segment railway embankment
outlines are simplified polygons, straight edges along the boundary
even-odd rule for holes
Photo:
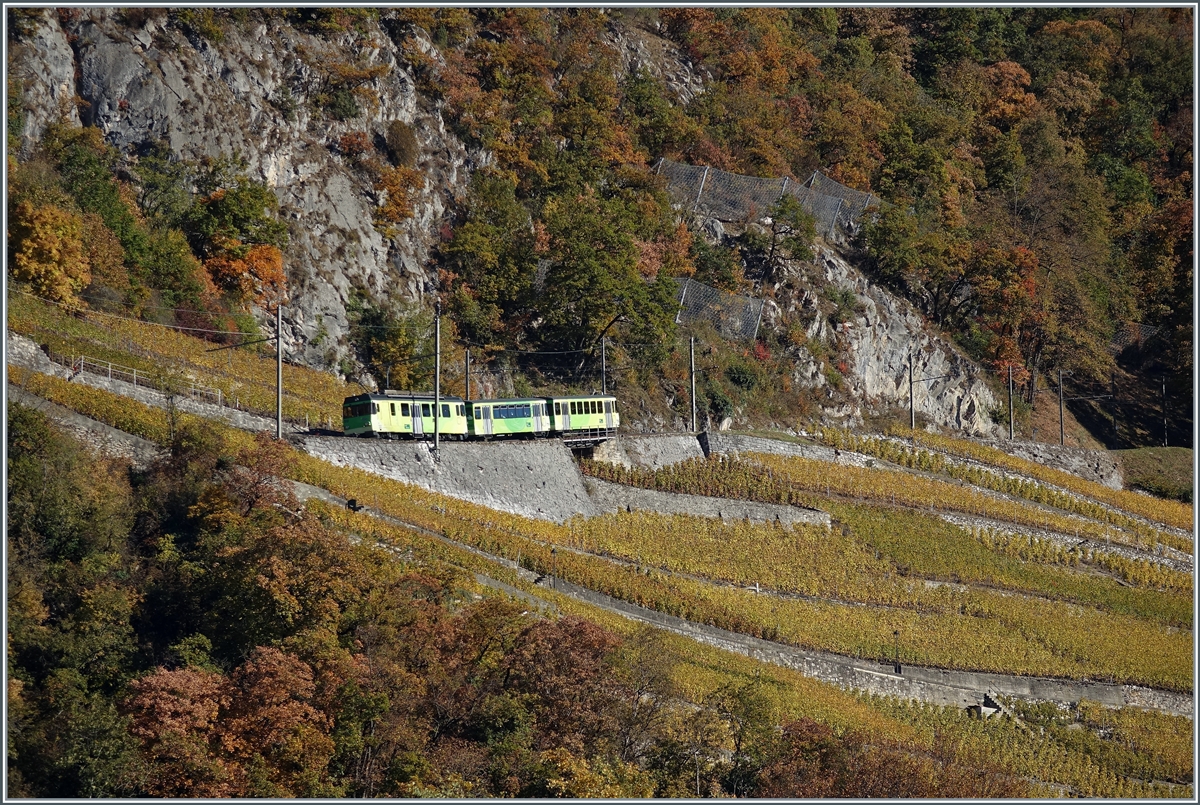
[[[396,441],[308,435],[295,437],[293,441],[309,454],[339,466],[351,466],[442,494],[518,515],[562,522],[575,515],[594,516],[598,511],[587,490],[569,449],[556,440],[488,442],[462,442],[440,441],[436,456],[430,442]],[[359,501],[370,506],[371,500]]]

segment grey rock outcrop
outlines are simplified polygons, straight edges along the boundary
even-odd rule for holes
[[[80,121],[75,98],[74,55],[66,35],[52,9],[42,9],[29,35],[15,40],[9,50],[10,75],[20,84],[23,97],[24,126],[21,135],[21,157],[29,156],[49,124],[64,116],[68,122],[78,125]]]
[[[293,358],[317,366],[335,366],[346,353],[346,305],[355,288],[375,299],[416,299],[434,285],[428,258],[446,209],[465,186],[473,158],[446,126],[435,105],[419,100],[412,77],[392,39],[378,27],[362,46],[347,35],[337,38],[310,36],[281,21],[249,17],[252,21],[227,25],[218,44],[166,24],[166,15],[146,15],[140,24],[131,24],[119,9],[90,8],[59,17],[50,14],[22,50],[16,71],[25,77],[26,104],[50,111],[75,94],[83,101],[81,123],[98,127],[109,141],[130,156],[152,142],[165,141],[174,156],[191,160],[238,154],[247,160],[250,177],[265,182],[276,194],[291,239],[284,255],[292,298],[284,313],[284,346]],[[385,235],[372,224],[379,195],[367,178],[339,155],[336,145],[343,134],[359,131],[380,139],[391,120],[411,125],[420,149],[415,166],[426,179],[415,200],[413,216]],[[378,103],[363,105],[362,114],[343,122],[324,119],[313,106],[335,61],[352,61],[384,72],[368,84]],[[38,136],[51,112],[30,113],[25,133],[27,143]]]
[[[779,328],[784,312],[797,312],[808,321],[804,335],[809,343],[833,344],[839,353],[848,355],[844,367],[837,367],[842,394],[836,396],[831,389],[824,404],[824,419],[841,426],[856,426],[867,416],[909,406],[908,356],[913,355],[915,412],[933,425],[975,436],[993,436],[999,431],[988,415],[999,403],[981,376],[979,368],[946,339],[933,331],[910,304],[871,282],[835,247],[821,242],[815,247],[817,277],[800,279],[799,286],[791,296],[763,306],[763,326]],[[818,357],[806,346],[799,346],[793,359],[792,380],[799,387],[811,389],[829,388],[832,367],[828,358]],[[822,312],[820,284],[853,294],[855,313],[835,326]],[[804,274],[794,266],[786,266],[782,273],[797,276]]]

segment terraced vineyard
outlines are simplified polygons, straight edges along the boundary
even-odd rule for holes
[[[219,346],[165,326],[92,311],[74,315],[25,293],[13,292],[9,296],[7,327],[64,356],[83,355],[132,368],[163,381],[184,379],[220,390],[230,405],[236,403],[241,409],[274,416],[276,408],[276,360],[251,347],[209,351]],[[342,404],[349,387],[330,374],[284,363],[284,417],[293,421],[324,425],[340,430]]]
[[[366,503],[409,527],[325,506],[323,516],[353,534],[390,544],[409,562],[445,563],[487,575],[568,610],[626,630],[633,628],[614,616],[529,582],[513,564],[662,612],[787,644],[869,658],[960,669],[1122,682],[1192,692],[1191,578],[1144,559],[1122,569],[1103,551],[1064,550],[1057,543],[1021,540],[1002,530],[959,528],[931,512],[924,494],[935,495],[940,510],[983,510],[999,521],[1053,528],[1087,521],[1098,534],[1115,526],[1048,509],[1031,501],[997,496],[944,480],[768,456],[738,461],[697,461],[654,473],[584,463],[585,472],[649,488],[822,507],[834,517],[834,527],[760,525],[631,512],[557,524],[510,515],[345,467],[336,467],[295,451],[286,475]],[[848,694],[798,675],[684,641],[676,642],[689,657],[682,686],[698,699],[731,678],[758,673],[768,677],[781,712],[808,715],[849,730],[864,730],[920,751],[952,736],[963,762],[986,758],[1035,783],[1035,792],[1107,796],[1190,796],[1190,722],[1179,718],[1077,708],[1050,725],[1045,715],[975,721],[959,711]],[[9,367],[12,382],[102,421],[164,444],[170,439],[166,413],[100,390]],[[250,444],[251,435],[204,421],[225,438],[230,452]],[[201,420],[182,414],[178,426]]]

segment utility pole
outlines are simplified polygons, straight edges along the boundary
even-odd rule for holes
[[[1009,437],[1010,441],[1014,440],[1014,418],[1013,395],[1013,378],[1012,365],[1008,366],[1008,399],[1010,419],[1010,432]]]
[[[283,391],[282,372],[282,298],[277,303],[276,339],[277,345],[277,418],[276,438],[281,440],[283,431],[282,402]]]
[[[1115,371],[1110,373],[1110,394],[1113,406],[1113,449],[1119,449],[1119,422],[1118,418],[1119,410],[1119,405],[1116,394],[1115,385]]]
[[[607,394],[606,375],[606,337],[602,335],[602,394]]]
[[[441,366],[440,345],[440,328],[441,302],[439,297],[435,303],[435,374],[434,419],[434,452],[435,460],[438,460],[439,454],[440,394],[440,370]]]
[[[910,429],[915,433],[915,402],[913,357],[910,351],[908,362],[908,367],[910,394]]]
[[[693,434],[697,432],[697,414],[696,397],[695,374],[694,343],[695,339],[691,336],[690,341],[690,374],[691,396],[691,430]]]
[[[1162,378],[1162,407],[1164,432],[1163,446],[1168,447],[1168,431],[1167,408],[1167,395],[1166,380],[1165,375]]]
[[[1065,445],[1064,407],[1063,400],[1063,370],[1060,368],[1058,372],[1059,376],[1058,390],[1059,402],[1060,424],[1060,445]]]
[[[469,346],[465,351],[465,395],[464,399],[469,401],[471,393],[470,386],[470,368],[471,360]]]

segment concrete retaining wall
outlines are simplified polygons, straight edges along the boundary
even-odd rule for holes
[[[598,445],[594,450],[593,456],[595,460],[627,467],[639,467],[656,469],[705,455],[696,437],[690,434],[664,434],[660,435],[622,435]]]
[[[786,524],[798,523],[829,526],[830,518],[827,513],[799,507],[683,494],[666,493],[615,484],[594,478],[586,478],[584,482],[599,512],[613,512],[627,509],[720,518],[724,521],[749,520],[753,522],[780,522]]]
[[[431,442],[378,440],[332,436],[303,436],[293,439],[306,452],[340,466],[351,466],[453,497],[519,515],[560,522],[576,515],[594,516],[597,510],[585,487],[569,450],[560,442],[553,440],[530,442],[440,442],[440,460],[434,461]]]

